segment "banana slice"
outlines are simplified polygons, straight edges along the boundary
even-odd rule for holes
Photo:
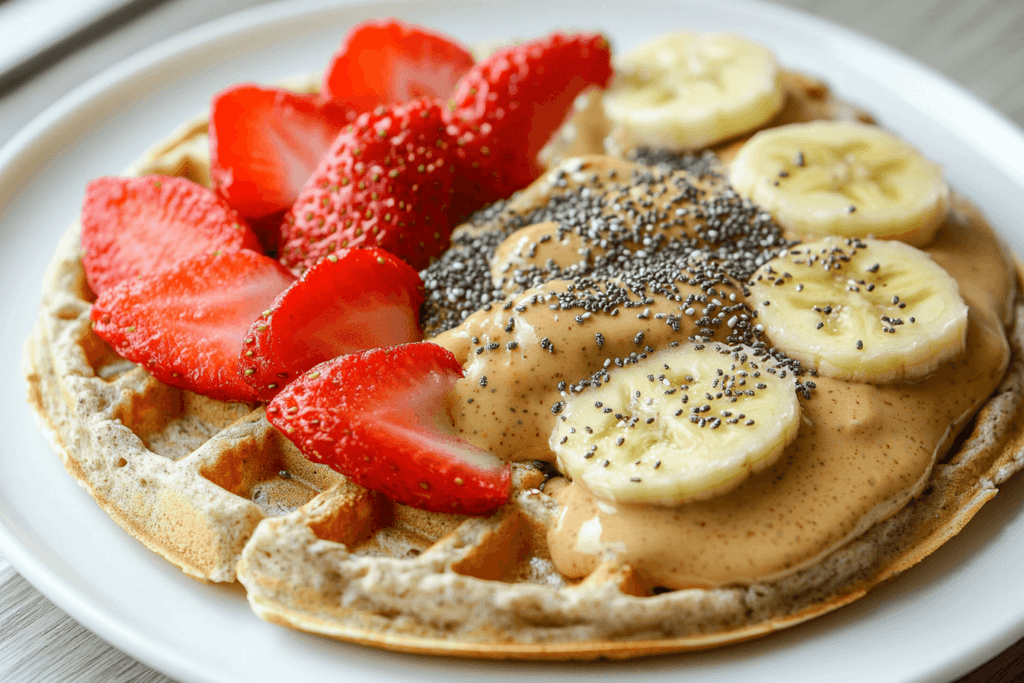
[[[635,143],[669,150],[700,149],[761,127],[780,110],[784,102],[781,71],[773,54],[767,48],[733,35],[677,32],[660,36],[623,55],[616,66],[616,78],[605,98],[606,114],[612,122],[622,125]]]
[[[887,383],[924,377],[946,361],[964,352],[966,343],[968,308],[960,296],[958,283],[927,254],[902,242],[828,238],[814,243],[803,244],[770,261],[757,271],[749,287],[761,325],[776,348],[829,377],[872,383]]]
[[[730,167],[729,179],[736,191],[769,211],[781,226],[802,238],[835,235],[844,237],[897,239],[920,247],[930,242],[946,215],[949,207],[949,189],[940,167],[930,162],[908,143],[874,126],[855,122],[820,121],[783,126],[758,133],[742,146]]]
[[[726,493],[753,473],[774,463],[797,434],[801,414],[793,378],[783,370],[767,371],[775,362],[762,362],[753,349],[741,345],[735,346],[690,344],[654,353],[643,361],[614,370],[608,383],[572,396],[559,406],[561,413],[549,441],[563,473],[583,483],[597,497],[616,502],[673,506]]]

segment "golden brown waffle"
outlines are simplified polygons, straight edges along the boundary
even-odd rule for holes
[[[79,231],[75,226],[63,238],[46,275],[41,313],[23,359],[30,400],[49,439],[70,473],[124,529],[191,575],[204,581],[242,581],[254,612],[265,619],[299,629],[397,650],[475,657],[541,659],[628,657],[709,647],[754,637],[801,622],[850,602],[885,579],[915,564],[960,530],[1010,475],[1024,467],[1024,330],[1018,305],[1010,371],[950,457],[936,467],[923,496],[814,566],[774,582],[734,588],[649,591],[629,567],[604,565],[581,582],[565,581],[549,560],[544,537],[558,505],[539,488],[544,479],[539,469],[516,465],[514,501],[490,518],[465,518],[410,509],[349,483],[340,474],[308,462],[265,418],[262,407],[218,402],[160,384],[140,368],[118,357],[91,329],[89,291],[79,257]],[[205,121],[196,121],[155,150],[131,172],[181,175],[209,185]]]

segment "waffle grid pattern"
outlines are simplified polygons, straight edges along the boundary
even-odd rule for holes
[[[530,467],[516,466],[514,503],[488,519],[465,519],[404,508],[354,485],[327,468],[311,464],[267,422],[260,406],[221,403],[165,386],[118,356],[92,332],[89,318],[90,296],[79,259],[79,230],[74,226],[62,241],[46,277],[44,306],[24,359],[32,400],[49,439],[71,473],[121,526],[190,575],[212,582],[241,580],[255,613],[268,620],[315,633],[399,650],[476,657],[550,659],[625,657],[708,647],[749,638],[802,621],[852,601],[884,579],[916,563],[959,530],[1010,475],[1024,467],[1024,423],[1018,419],[1024,387],[1024,326],[1014,329],[1012,367],[1003,384],[976,419],[972,434],[946,463],[936,467],[925,496],[815,566],[774,583],[746,587],[649,593],[629,567],[604,565],[581,583],[565,582],[548,561],[544,536],[557,511],[555,502],[539,489],[544,475]],[[204,121],[190,123],[130,172],[182,175],[209,185]]]

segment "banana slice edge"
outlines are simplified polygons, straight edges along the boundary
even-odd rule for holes
[[[773,53],[766,47],[733,34],[679,31],[659,36],[640,45],[619,57],[616,67],[616,77],[604,98],[605,112],[612,122],[624,127],[633,141],[640,145],[672,150],[702,149],[762,127],[780,111],[785,101],[782,71]]]
[[[863,238],[896,239],[918,247],[929,243],[945,219],[950,206],[950,191],[940,167],[927,159],[908,142],[872,124],[853,121],[818,121],[790,124],[758,132],[741,147],[728,170],[729,181],[737,192],[764,208],[795,238],[815,239],[828,235]]]
[[[569,478],[580,482],[598,498],[617,503],[653,505],[671,507],[722,495],[778,460],[787,446],[796,438],[802,419],[793,375],[776,368],[773,360],[762,361],[750,347],[692,343],[656,352],[640,363],[617,369],[606,384],[567,398],[549,440],[560,470]]]
[[[925,252],[902,242],[872,239],[857,240],[832,237],[794,247],[764,265],[755,273],[749,286],[760,323],[774,346],[806,367],[826,376],[849,381],[881,384],[919,380],[965,351],[969,309],[960,295],[958,282]]]

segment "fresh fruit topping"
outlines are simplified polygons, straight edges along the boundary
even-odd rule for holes
[[[427,510],[472,515],[487,514],[506,502],[510,493],[511,465],[457,437],[446,407],[446,397],[464,372],[452,353],[434,344],[422,342],[343,356],[316,366],[286,387],[267,407],[268,420],[282,431],[312,461],[328,465],[364,487],[381,492],[394,501]]]
[[[732,35],[677,32],[660,36],[624,54],[616,63],[616,77],[605,99],[605,110],[610,120],[622,126],[632,142],[638,145],[677,150],[700,149],[759,128],[777,114],[784,102],[781,71],[774,55],[765,47]]]
[[[949,189],[938,166],[930,162],[906,142],[874,126],[853,122],[830,121],[787,125],[758,133],[741,148],[731,166],[729,177],[736,190],[770,212],[784,228],[801,237],[829,235],[897,239],[920,247],[930,242],[946,216],[949,204]]]
[[[181,262],[168,270],[125,282],[101,294],[90,312],[95,331],[123,357],[141,365],[162,383],[222,400],[256,401],[258,397],[237,370],[244,336],[253,319],[270,306],[279,293],[293,283],[294,277],[275,260],[253,251],[212,254]]]
[[[183,260],[217,251],[260,250],[259,243],[247,224],[230,206],[206,188],[184,178],[157,176],[137,178],[105,177],[92,180],[87,187],[81,215],[83,263],[90,288],[98,295],[125,280],[147,275],[170,267]]]
[[[921,378],[945,362],[962,353],[966,345],[968,309],[960,296],[958,283],[927,254],[901,242],[830,238],[794,247],[761,267],[750,284],[751,298],[758,303],[758,317],[773,345],[788,355],[824,375],[840,379],[876,383],[886,383]]]
[[[304,188],[282,225],[281,261],[298,274],[340,249],[358,246],[373,246],[383,248],[398,256],[418,270],[427,266],[431,258],[442,253],[449,245],[450,228],[447,216],[453,167],[448,158],[447,140],[439,104],[433,100],[420,100],[363,114],[339,135]]]
[[[453,216],[458,220],[475,210],[520,189],[539,177],[544,169],[537,158],[540,151],[569,115],[575,98],[589,86],[605,87],[611,77],[610,46],[603,36],[595,34],[566,35],[555,33],[544,38],[499,50],[473,67],[459,82],[452,109],[447,115],[449,131],[457,140],[455,160],[459,168],[456,176]]]
[[[246,218],[264,217],[290,208],[326,150],[349,120],[347,108],[319,100],[316,95],[304,95],[277,88],[266,88],[251,84],[241,84],[222,91],[212,99],[209,130],[212,180],[217,193]]]
[[[266,216],[247,219],[250,226],[260,243],[266,253],[273,255],[277,253],[281,236],[281,229],[286,213],[286,209]]]
[[[269,309],[263,312],[250,327],[243,344],[240,367],[243,377],[262,400],[269,400],[298,374],[326,360],[374,347],[392,346],[417,341],[423,337],[418,324],[420,307],[423,303],[422,282],[417,272],[404,262],[386,251],[373,248],[342,249],[312,267],[277,298]]]
[[[435,97],[444,100],[451,97],[458,81],[473,65],[474,59],[467,49],[451,38],[395,19],[371,20],[355,26],[346,36],[328,66],[323,81],[322,96],[356,111],[370,111],[378,106],[405,102],[426,97]]]
[[[613,371],[609,382],[566,398],[549,441],[562,471],[586,486],[596,496],[610,501],[671,506],[717,496],[734,488],[752,474],[773,464],[798,433],[801,412],[792,375],[774,371],[748,346],[715,344],[689,344],[661,351],[640,362]]]

